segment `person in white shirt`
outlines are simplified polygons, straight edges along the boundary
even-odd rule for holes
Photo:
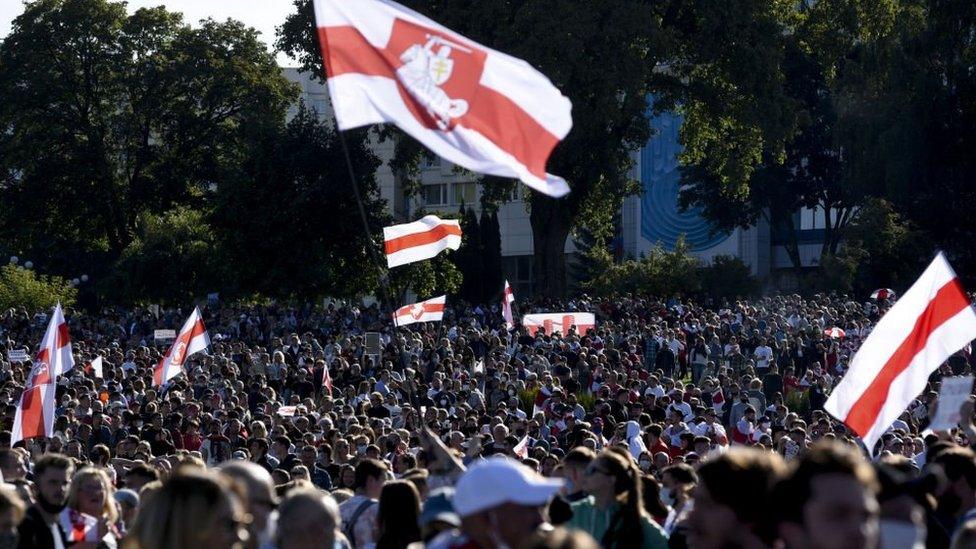
[[[770,361],[772,360],[773,354],[772,349],[768,346],[765,338],[760,340],[760,345],[755,348],[754,355],[756,362],[756,368],[760,370],[764,370],[769,367]]]

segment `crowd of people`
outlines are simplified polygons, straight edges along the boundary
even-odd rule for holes
[[[166,349],[154,330],[179,327],[189,311],[156,307],[66,312],[76,366],[57,381],[54,436],[11,443],[11,430],[30,362],[8,362],[9,350],[36,353],[49,313],[12,309],[0,315],[0,391],[6,404],[0,435],[0,547],[332,547],[375,548],[656,547],[976,547],[976,439],[971,402],[963,407],[959,428],[942,433],[927,430],[942,376],[972,373],[970,349],[958,352],[931,377],[928,388],[871,449],[822,409],[829,393],[890,302],[831,296],[779,296],[710,305],[635,297],[520,302],[521,312],[595,312],[598,326],[586,333],[529,333],[523,326],[507,331],[498,306],[448,305],[443,322],[393,328],[379,307],[337,303],[301,306],[203,307],[211,348],[187,358],[182,374],[162,387],[153,386],[152,369]],[[379,355],[367,345],[367,332],[379,333]],[[832,327],[843,328],[844,337],[827,335]],[[89,364],[101,357],[100,375]]]

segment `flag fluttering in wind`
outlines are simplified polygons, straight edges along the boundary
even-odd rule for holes
[[[57,378],[73,368],[74,362],[69,331],[59,303],[54,310],[29,374],[16,411],[11,440],[11,445],[21,440],[37,437],[49,437],[53,435],[54,418],[56,405],[55,398]]]
[[[881,288],[874,291],[871,295],[871,299],[880,301],[895,297],[895,293],[893,290],[886,288]]]
[[[956,275],[941,252],[916,282],[881,319],[852,359],[848,371],[827,400],[824,409],[843,422],[862,438],[867,448],[872,451],[876,442],[925,387],[929,376],[954,353],[976,339],[976,315]]]
[[[94,360],[91,361],[90,366],[92,372],[95,378],[103,378],[103,359],[101,356],[97,356]]]
[[[546,163],[553,149],[572,128],[571,103],[546,77],[524,61],[478,44],[391,0],[314,0],[316,23],[326,69],[329,89],[339,130],[345,130],[371,124],[392,123],[446,160],[475,172],[520,179],[534,189],[556,198],[570,192],[564,179],[546,173]]]
[[[404,326],[415,323],[424,322],[438,322],[442,320],[446,301],[446,295],[424,301],[404,306],[396,310],[394,314],[394,322],[396,326]]]
[[[842,339],[846,336],[846,332],[842,329],[837,326],[824,330],[824,335],[832,339]]]
[[[505,320],[507,330],[512,330],[514,327],[514,320],[512,307],[515,300],[513,291],[507,280],[506,280],[504,285],[502,307],[502,313]]]
[[[155,367],[153,375],[153,386],[161,386],[178,375],[183,371],[183,364],[188,357],[209,347],[210,339],[203,322],[199,308],[195,307],[193,311],[181,329],[171,347]]]
[[[327,389],[330,396],[333,394],[333,385],[331,376],[329,366],[326,361],[323,368],[322,387]]]
[[[384,242],[387,261],[390,268],[432,258],[445,249],[457,250],[461,246],[462,234],[459,222],[455,220],[443,220],[434,215],[428,215],[415,222],[384,227]]]

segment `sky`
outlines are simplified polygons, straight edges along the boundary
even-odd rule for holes
[[[293,11],[293,0],[128,0],[127,7],[130,13],[142,7],[165,6],[168,10],[182,12],[185,20],[193,24],[202,19],[209,17],[219,21],[231,18],[238,20],[258,30],[262,41],[269,45],[270,50],[275,36],[275,28],[283,23],[287,15]],[[12,20],[24,12],[24,4],[19,0],[0,0],[0,39],[10,33]],[[278,64],[284,66],[298,66],[296,62],[282,54],[278,54]]]

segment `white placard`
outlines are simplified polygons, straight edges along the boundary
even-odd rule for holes
[[[947,377],[942,380],[935,417],[929,427],[932,431],[947,431],[957,426],[961,418],[959,413],[960,407],[969,396],[972,391],[974,376],[959,376],[957,377]]]
[[[158,329],[154,331],[154,339],[159,340],[168,340],[176,338],[176,331],[172,329]]]
[[[8,351],[8,361],[12,363],[15,362],[19,362],[23,363],[29,361],[28,356],[26,351],[22,349],[17,349]]]

